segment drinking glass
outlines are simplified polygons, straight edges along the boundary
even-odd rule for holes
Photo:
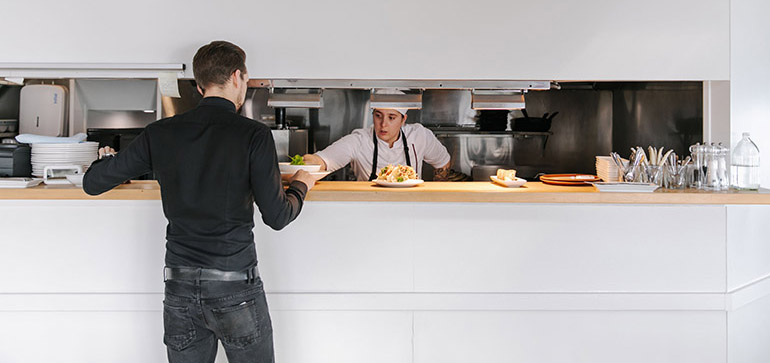
[[[664,187],[668,189],[683,189],[687,185],[688,165],[675,165],[672,167],[668,167],[664,169]]]
[[[658,165],[643,165],[642,170],[642,182],[655,184],[662,187],[662,167]]]

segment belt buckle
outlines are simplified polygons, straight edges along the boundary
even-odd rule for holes
[[[167,275],[168,271],[168,267],[164,267],[163,272],[163,281],[166,282],[168,281],[168,277]]]

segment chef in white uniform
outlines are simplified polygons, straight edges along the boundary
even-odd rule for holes
[[[357,129],[317,153],[305,155],[304,159],[307,164],[321,164],[321,170],[336,171],[351,162],[357,180],[363,181],[376,179],[378,171],[390,164],[395,165],[399,164],[412,166],[420,177],[422,177],[422,162],[426,162],[435,168],[434,180],[446,180],[450,167],[450,156],[446,148],[442,145],[431,131],[419,124],[406,124],[406,109],[378,109],[373,110],[373,125],[367,128]]]

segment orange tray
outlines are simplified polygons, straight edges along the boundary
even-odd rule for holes
[[[587,185],[588,183],[601,181],[601,179],[595,175],[585,174],[548,174],[540,176],[540,179],[543,183],[557,185],[578,186]]]

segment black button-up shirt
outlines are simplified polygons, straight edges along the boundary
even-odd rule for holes
[[[83,188],[89,195],[97,195],[112,189],[124,181],[154,171],[160,185],[164,213],[168,221],[166,240],[166,265],[174,267],[201,267],[232,271],[239,271],[255,266],[257,262],[252,230],[254,226],[254,202],[258,206],[264,223],[277,231],[295,219],[300,212],[307,189],[304,183],[295,181],[284,191],[281,183],[273,137],[269,128],[258,122],[239,115],[233,103],[223,98],[207,97],[194,110],[152,123],[129,145],[115,156],[94,162],[84,176]]]

